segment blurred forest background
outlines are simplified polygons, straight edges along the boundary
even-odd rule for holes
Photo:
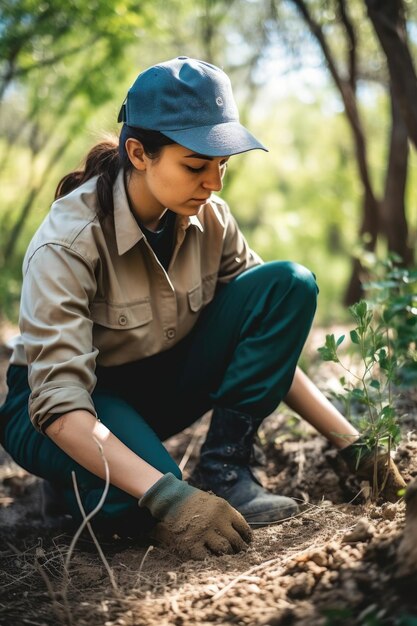
[[[364,258],[371,253],[383,258],[391,249],[409,266],[413,266],[417,231],[417,158],[411,147],[417,136],[417,85],[414,68],[417,55],[417,3],[413,0],[67,0],[0,0],[0,318],[17,322],[22,258],[29,240],[50,207],[58,180],[67,172],[78,167],[89,148],[107,133],[118,133],[117,115],[127,90],[139,72],[150,65],[180,55],[194,56],[218,64],[230,75],[243,122],[270,148],[268,154],[257,151],[232,158],[222,196],[228,201],[251,245],[265,259],[292,259],[315,271],[321,291],[316,322],[324,324],[346,320],[346,307],[360,298]]]

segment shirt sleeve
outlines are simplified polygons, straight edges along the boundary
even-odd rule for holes
[[[221,265],[218,279],[220,283],[227,283],[243,272],[252,267],[263,264],[263,261],[259,255],[251,249],[246,239],[240,229],[235,218],[231,213],[229,208],[226,204],[226,213],[225,217],[226,223],[222,255]]]
[[[97,289],[93,265],[70,248],[56,244],[47,244],[37,249],[26,263],[23,280],[19,323],[29,369],[29,384],[31,388],[29,403],[29,415],[35,427],[42,432],[44,423],[49,423],[52,415],[66,413],[73,410],[83,409],[96,414],[91,396],[96,382],[95,367],[97,352],[92,343],[92,324],[89,305]]]

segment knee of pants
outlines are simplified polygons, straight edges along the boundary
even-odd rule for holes
[[[309,305],[315,308],[319,291],[315,275],[309,269],[302,265],[291,261],[276,261],[271,263],[272,267],[276,272],[277,279],[281,282],[283,281],[288,284],[288,288],[294,295],[298,303],[304,306]]]

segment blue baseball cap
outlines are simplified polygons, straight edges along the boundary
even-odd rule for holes
[[[212,64],[184,56],[181,56],[153,66],[141,72],[129,90],[118,117],[118,122],[123,122],[130,126],[159,131],[175,142],[195,152],[209,156],[228,156],[256,149],[268,151],[239,121],[239,114],[232,90],[230,80],[225,72]]]

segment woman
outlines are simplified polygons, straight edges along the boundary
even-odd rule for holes
[[[193,58],[179,57],[144,70],[131,87],[118,118],[123,124],[118,145],[103,142],[90,151],[84,169],[67,175],[58,186],[55,203],[31,241],[24,262],[19,341],[13,353],[8,374],[9,395],[1,411],[4,446],[19,465],[50,482],[74,518],[80,517],[70,474],[74,470],[85,511],[94,509],[103,492],[105,469],[98,443],[109,466],[111,486],[96,521],[109,530],[134,534],[150,530],[165,545],[194,558],[244,549],[251,540],[250,523],[270,524],[298,512],[294,500],[267,492],[252,474],[249,463],[253,441],[260,423],[284,400],[341,449],[357,438],[359,433],[338,413],[296,365],[312,322],[316,306],[317,286],[310,270],[290,262],[264,263],[249,247],[227,205],[218,196],[229,157],[253,149],[267,150],[240,122],[229,79],[221,69]],[[208,410],[213,409],[210,428],[190,484],[182,480],[181,472],[160,442],[192,423]]]

